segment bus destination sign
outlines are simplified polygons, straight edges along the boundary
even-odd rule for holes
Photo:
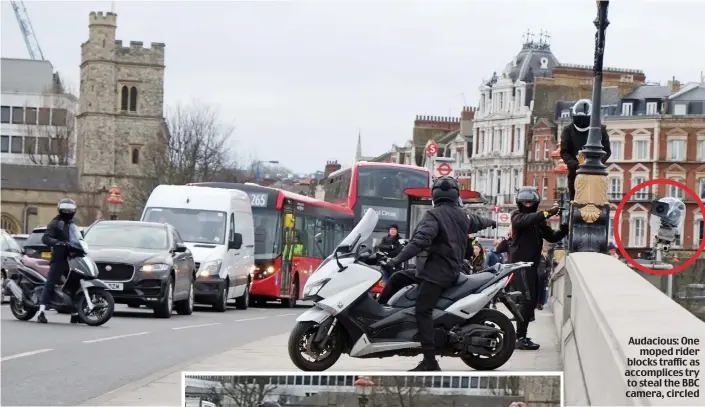
[[[364,206],[363,204],[362,209],[363,214],[368,209],[373,209],[378,215],[379,219],[384,220],[396,221],[400,222],[402,221],[406,221],[407,211],[405,208],[380,207]]]

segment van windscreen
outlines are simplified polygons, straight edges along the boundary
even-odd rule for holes
[[[181,237],[185,242],[207,244],[225,244],[227,240],[225,235],[227,222],[227,215],[225,212],[182,208],[147,208],[143,221],[170,224],[178,231]]]

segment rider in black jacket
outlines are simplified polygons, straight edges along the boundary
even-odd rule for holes
[[[517,341],[516,348],[523,350],[537,350],[540,346],[532,341],[527,336],[528,325],[534,318],[534,313],[538,303],[539,282],[538,269],[541,258],[544,239],[552,243],[556,243],[565,237],[568,231],[567,225],[561,225],[561,231],[554,231],[547,223],[548,218],[559,213],[559,209],[557,206],[547,211],[538,212],[540,197],[535,188],[526,186],[519,188],[516,196],[517,210],[513,212],[511,218],[512,238],[509,249],[511,262],[533,262],[533,267],[521,270],[512,284],[518,290],[525,294],[520,302],[524,322],[517,322]]]
[[[400,240],[399,232],[399,228],[395,223],[389,227],[388,235],[383,238],[380,243],[377,247],[377,250],[386,253],[388,257],[392,258],[396,256],[401,252],[402,248]],[[397,270],[384,270],[384,279],[385,285],[391,276],[392,271],[393,272]]]
[[[440,368],[435,358],[434,330],[432,312],[444,289],[452,286],[457,280],[462,269],[468,234],[491,227],[496,227],[496,221],[468,214],[460,205],[459,194],[460,189],[457,181],[451,177],[441,177],[434,181],[432,188],[433,207],[423,215],[410,240],[398,256],[388,261],[385,267],[393,267],[417,256],[415,278],[420,281],[415,313],[416,315],[419,337],[422,347],[424,359],[413,371],[438,371]]]
[[[590,120],[592,113],[592,104],[590,100],[586,99],[582,99],[575,103],[571,111],[573,125],[564,127],[561,136],[560,147],[561,157],[569,169],[568,178],[568,183],[570,196],[570,200],[575,199],[575,186],[576,172],[580,162],[578,158],[579,153],[586,144],[589,131]],[[602,144],[605,154],[601,159],[604,164],[611,155],[610,141],[606,128],[603,124],[602,129]]]
[[[50,221],[42,238],[42,243],[52,249],[52,256],[50,262],[50,266],[46,281],[39,301],[40,307],[37,322],[42,323],[47,323],[45,312],[46,306],[50,304],[54,291],[55,285],[60,284],[62,275],[67,274],[69,270],[68,259],[68,252],[67,243],[71,240],[70,229],[76,210],[76,205],[73,200],[66,198],[59,201],[57,207],[59,214]],[[77,314],[71,316],[70,323],[79,323],[80,319]],[[76,236],[75,239],[80,238]]]

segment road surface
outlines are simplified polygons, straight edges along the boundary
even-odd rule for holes
[[[47,316],[50,322],[46,325],[15,320],[6,304],[1,307],[1,405],[76,405],[175,365],[206,357],[249,342],[288,332],[293,326],[296,318],[304,309],[287,309],[273,304],[263,308],[253,308],[243,311],[231,308],[225,313],[218,313],[206,308],[199,308],[190,316],[180,316],[175,313],[170,319],[155,319],[151,310],[142,308],[137,310],[117,305],[115,316],[101,328],[68,324],[69,316],[49,312]]]

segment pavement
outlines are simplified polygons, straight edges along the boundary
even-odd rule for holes
[[[287,350],[288,333],[280,333],[244,344],[235,346],[230,350],[162,371],[97,398],[90,400],[82,405],[105,406],[176,406],[181,404],[182,388],[182,372],[249,372],[300,372],[290,361]],[[553,324],[553,315],[549,308],[536,313],[536,321],[529,327],[529,333],[537,343],[542,345],[538,351],[515,351],[509,362],[498,371],[514,372],[519,371],[541,371],[554,372],[564,370],[560,360],[558,341]],[[329,372],[350,372],[405,371],[415,367],[419,358],[355,359],[344,355]],[[443,370],[466,372],[472,370],[459,360],[454,358],[441,358],[439,362]],[[293,326],[293,322],[285,328]]]
[[[164,370],[171,371],[230,349],[267,338],[286,335],[294,324],[296,316],[305,309],[285,309],[275,303],[263,308],[251,308],[244,311],[231,308],[226,313],[218,313],[210,309],[197,307],[191,316],[174,315],[169,319],[155,319],[151,310],[129,308],[117,304],[115,316],[102,327],[69,324],[69,316],[49,312],[47,316],[50,322],[46,326],[33,321],[26,322],[18,321],[12,315],[7,305],[0,306],[1,384],[0,404],[4,406],[33,405],[78,405],[137,381],[148,379],[155,374],[165,376]],[[167,405],[180,405],[180,384],[175,384],[171,390],[177,397]]]

